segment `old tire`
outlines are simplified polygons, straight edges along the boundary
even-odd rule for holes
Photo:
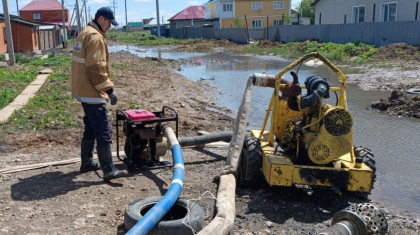
[[[200,205],[194,202],[184,199],[179,199],[161,221],[147,234],[150,235],[194,235],[204,227],[204,212]],[[148,197],[136,200],[130,203],[126,208],[124,218],[124,225],[127,231],[131,229],[147,212],[150,209],[162,199],[162,196],[155,196],[153,197]]]
[[[262,152],[260,140],[254,137],[246,137],[244,142],[244,146],[239,159],[238,163],[238,167],[237,180],[239,185],[251,187],[257,185],[260,181],[261,177],[262,157]]]

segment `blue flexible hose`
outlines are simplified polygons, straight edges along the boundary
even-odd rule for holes
[[[181,147],[177,142],[171,149],[174,161],[174,173],[172,182],[168,190],[162,199],[145,214],[143,218],[136,223],[125,235],[144,235],[151,231],[161,220],[166,214],[170,210],[177,200],[181,192],[184,179],[184,162]]]

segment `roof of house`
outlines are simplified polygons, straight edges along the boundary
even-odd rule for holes
[[[315,6],[320,0],[314,0],[314,1],[311,5],[311,6]]]
[[[169,19],[167,20],[169,21],[178,20],[182,20],[201,19],[205,19],[205,7],[203,6],[191,6],[187,8],[178,13]]]
[[[56,0],[34,0],[32,1],[22,8],[21,7],[20,11],[41,11],[58,10],[62,10],[62,5]],[[68,11],[65,7],[64,10],[66,10]]]
[[[22,24],[33,27],[39,27],[39,25],[34,23],[29,22],[21,20],[21,18],[17,16],[14,16],[10,15],[10,20],[14,22]],[[4,20],[4,14],[0,14],[0,20]]]
[[[128,22],[128,27],[143,27],[143,22]]]
[[[37,22],[37,23],[45,25],[57,25],[61,26],[63,25],[63,21],[61,20],[58,20],[54,21],[41,21]],[[68,26],[70,25],[69,18],[67,22],[65,22],[65,25]]]

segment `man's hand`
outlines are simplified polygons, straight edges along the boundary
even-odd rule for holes
[[[117,103],[118,99],[118,98],[115,92],[110,93],[112,94],[108,94],[110,101],[111,105],[115,105]]]

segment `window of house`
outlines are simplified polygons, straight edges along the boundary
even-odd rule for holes
[[[252,10],[262,10],[262,2],[253,2],[252,5]]]
[[[206,6],[205,8],[205,12],[208,13],[210,13],[210,7]]]
[[[253,28],[262,28],[262,20],[252,20],[252,25],[251,23],[252,27]]]
[[[354,6],[353,9],[353,15],[352,22],[354,23],[358,23],[365,22],[365,18],[366,6]]]
[[[7,43],[6,37],[7,39],[6,34],[6,30],[4,26],[3,28],[3,32],[4,44],[8,44]]]
[[[229,12],[233,11],[233,4],[231,3],[229,4],[223,4],[223,11],[225,12]]]
[[[396,21],[397,15],[397,3],[388,3],[384,4],[381,4],[381,21],[383,22],[387,22]]]
[[[41,18],[41,17],[40,13],[33,13],[33,19],[36,20],[40,20]]]
[[[273,9],[284,9],[284,2],[282,1],[276,1],[278,2],[274,2],[273,5]]]
[[[273,20],[273,26],[278,26],[283,25],[283,24],[282,20],[275,20],[277,19]]]

